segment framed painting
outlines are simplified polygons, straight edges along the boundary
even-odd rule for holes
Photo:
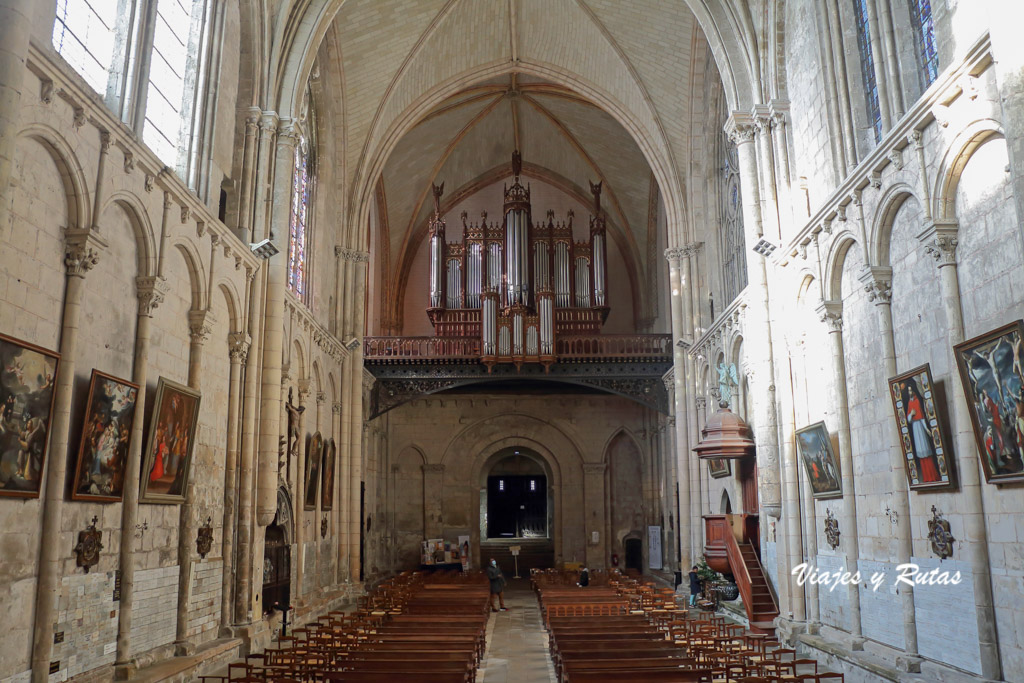
[[[0,334],[0,496],[34,498],[39,496],[48,445],[55,393],[55,384],[60,358],[58,353]]]
[[[309,440],[306,451],[305,468],[304,510],[315,510],[320,477],[321,460],[324,449],[324,442],[319,430]]]
[[[125,474],[130,438],[135,417],[138,385],[94,369],[91,378],[72,489],[72,500],[114,502],[122,500]]]
[[[201,396],[199,392],[160,376],[158,383],[143,462],[140,503],[175,504],[184,502],[190,470]]]
[[[1000,484],[1024,481],[1024,370],[1022,370],[1024,323],[1017,321],[954,346],[954,351],[968,406],[975,438],[988,483]]]
[[[329,511],[333,510],[334,487],[333,485],[336,457],[336,445],[335,441],[332,437],[324,446],[323,451],[321,499],[321,511]]]
[[[839,463],[833,450],[829,434],[824,422],[819,422],[796,431],[797,446],[808,476],[814,498],[819,499],[842,497],[842,487]]]
[[[731,475],[731,466],[729,460],[724,458],[713,458],[708,460],[708,471],[711,477],[716,478],[726,477]]]
[[[926,490],[954,487],[953,462],[939,423],[936,407],[934,387],[929,363],[888,379],[890,395],[899,432],[904,465],[909,486],[912,490]]]

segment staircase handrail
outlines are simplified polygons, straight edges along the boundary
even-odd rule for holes
[[[736,582],[749,618],[753,622],[754,612],[752,593],[752,581],[741,551],[733,533],[726,533],[725,538],[725,544],[730,567],[733,571],[734,578],[741,579]]]

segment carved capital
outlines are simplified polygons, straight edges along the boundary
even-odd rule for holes
[[[204,344],[211,332],[214,319],[206,310],[193,310],[188,313],[190,341],[194,344]]]
[[[82,277],[98,263],[100,251],[103,245],[92,231],[69,231],[65,232],[66,236],[64,264],[68,275],[75,277]]]
[[[341,255],[347,261],[355,263],[365,263],[369,261],[369,256],[368,252],[343,248]]]
[[[243,364],[246,362],[251,343],[251,339],[247,333],[233,333],[229,334],[228,339],[229,355],[232,362],[237,362]]]
[[[164,301],[169,288],[164,278],[157,276],[142,276],[136,278],[137,294],[139,305],[138,311],[139,315],[147,316],[151,316],[153,311]]]
[[[706,408],[707,401],[706,397],[702,396],[696,396],[695,399],[695,405],[698,410],[705,410]]]
[[[317,405],[322,404],[326,402],[326,394],[322,391],[317,391],[315,398]]]
[[[698,255],[703,246],[703,242],[696,242],[694,243],[688,244],[681,247],[684,256],[688,257],[692,257]]]
[[[724,130],[731,142],[737,145],[752,142],[756,134],[757,130],[753,117],[749,114],[742,112],[733,112],[728,118],[724,127]]]
[[[445,465],[438,463],[429,463],[421,466],[424,473],[442,474],[445,469]]]
[[[342,411],[342,404],[339,402],[333,402],[332,405],[332,413],[335,415],[340,415]]]
[[[841,332],[843,327],[842,308],[842,303],[835,301],[822,301],[816,309],[822,322],[826,324],[830,332],[836,333]]]
[[[585,475],[603,475],[606,470],[606,463],[583,463],[582,467]]]
[[[904,163],[902,150],[893,148],[888,152],[887,156],[890,161],[898,171],[904,169]]]
[[[925,251],[935,259],[939,267],[956,266],[956,251],[958,244],[958,225],[955,220],[945,219],[936,219],[919,234],[918,238],[925,246]]]
[[[892,285],[892,269],[885,267],[870,267],[865,269],[864,273],[859,277],[864,286],[869,299],[877,305],[887,305],[891,303]]]
[[[776,126],[783,126],[787,123],[789,115],[790,105],[789,101],[773,99],[769,103],[769,112]]]
[[[686,256],[686,251],[684,247],[665,248],[664,255],[665,257],[670,263],[677,262]]]
[[[297,380],[296,384],[299,402],[300,404],[304,404],[311,393],[310,384],[310,380],[307,378]]]
[[[753,124],[760,133],[770,133],[774,124],[770,108],[766,105],[755,105],[751,112],[751,116],[753,120]]]
[[[109,131],[105,130],[101,130],[99,136],[100,134],[100,153],[105,156],[108,153],[112,143],[112,137]]]

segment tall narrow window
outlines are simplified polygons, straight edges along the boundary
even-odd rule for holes
[[[110,69],[116,41],[117,0],[58,0],[52,38],[54,48],[85,80],[96,92],[106,96]]]
[[[194,86],[198,62],[197,55],[205,3],[200,0],[158,0],[149,76],[143,141],[150,146],[160,159],[175,169],[186,160],[179,157],[183,131],[190,132],[195,95],[189,85]]]
[[[866,2],[871,0],[853,0],[857,31],[857,38],[862,76],[864,87],[868,118],[873,128],[876,142],[880,141],[882,132],[881,118],[877,85],[872,55]]]
[[[296,147],[294,161],[292,206],[291,210],[288,261],[288,287],[300,298],[305,299],[307,291],[306,271],[309,207],[311,195],[310,160],[309,146],[305,137],[301,137]]]
[[[725,308],[743,289],[747,283],[744,227],[743,223],[737,149],[723,133],[721,140],[721,155],[723,163],[719,187],[719,220],[722,228],[719,232],[720,238],[720,252],[722,260],[723,288],[721,300]]]
[[[938,73],[938,58],[935,40],[933,19],[930,0],[909,0],[911,15],[911,19],[914,29],[919,67],[925,89],[936,80]]]

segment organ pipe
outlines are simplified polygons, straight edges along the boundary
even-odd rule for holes
[[[444,273],[445,231],[445,222],[441,217],[439,204],[444,184],[432,186],[434,197],[434,213],[429,225],[430,245],[430,308],[440,308],[444,306],[445,300],[443,286]]]

